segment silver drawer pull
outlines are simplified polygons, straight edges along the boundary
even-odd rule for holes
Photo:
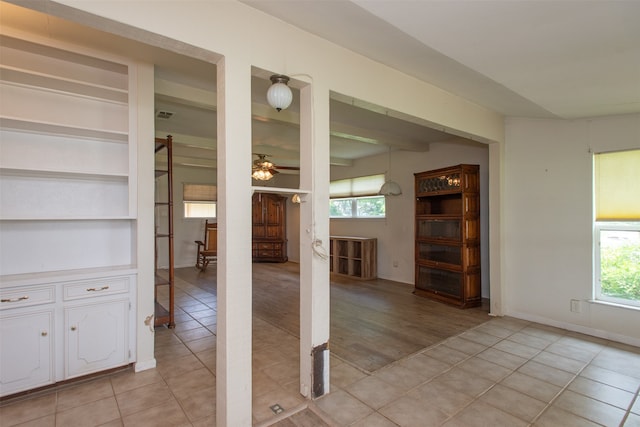
[[[3,299],[0,300],[0,302],[4,303],[7,302],[16,302],[29,299],[29,296],[23,296],[13,299],[9,298]]]
[[[101,291],[109,289],[109,286],[104,286],[100,288],[88,288],[85,290],[89,292],[94,291]]]

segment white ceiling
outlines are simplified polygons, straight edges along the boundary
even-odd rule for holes
[[[328,1],[242,0],[243,2],[300,28],[508,116],[576,118],[640,112],[640,0],[608,1],[458,0],[439,1],[427,0],[334,0]]]
[[[380,62],[509,116],[574,118],[640,112],[640,1],[495,1],[359,0],[303,1],[281,0],[243,0],[246,4]],[[175,113],[170,120],[156,119],[156,129],[160,134],[171,133],[180,136],[175,140],[181,143],[176,160],[185,165],[215,167],[215,56],[201,61],[32,11],[27,13],[17,7],[1,3],[0,25],[11,26],[124,55],[131,54],[156,64],[156,109]],[[402,120],[390,114],[380,114],[343,102],[337,94],[331,102],[331,164],[349,166],[354,159],[385,153],[390,149],[426,151],[433,142],[470,143],[454,136],[429,128],[415,120]],[[267,106],[265,96],[269,83],[259,72],[252,80],[253,98],[253,151],[273,155],[272,160],[281,166],[296,166],[299,161],[299,150],[297,90],[292,107],[280,113]]]

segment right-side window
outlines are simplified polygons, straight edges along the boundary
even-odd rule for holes
[[[596,300],[640,307],[640,150],[625,151],[595,154],[594,161],[595,251],[595,267],[594,296]]]

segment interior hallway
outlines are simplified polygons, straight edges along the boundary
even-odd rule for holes
[[[298,426],[529,426],[640,425],[640,349],[510,318],[489,318],[484,309],[462,311],[412,296],[410,286],[381,280],[366,283],[332,279],[331,394],[308,405],[298,394],[297,265],[290,263],[284,265],[254,264],[253,387],[253,416],[255,425]],[[130,370],[38,393],[29,398],[3,402],[0,412],[0,426],[215,426],[215,373],[216,293],[207,276],[216,273],[212,268],[204,276],[191,268],[178,270],[176,329],[157,328],[156,335],[157,369],[135,374]],[[280,417],[269,408],[276,403],[286,411]],[[377,343],[379,348],[368,358],[366,347]],[[429,322],[429,312],[437,314],[438,320]],[[357,332],[348,339],[339,333]]]

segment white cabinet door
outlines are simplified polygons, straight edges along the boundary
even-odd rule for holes
[[[0,317],[0,395],[4,396],[21,391],[53,383],[53,309],[28,313],[21,312],[13,315],[8,315]]]
[[[129,300],[122,299],[114,301],[100,302],[65,308],[65,339],[66,355],[65,378],[70,378],[128,364],[128,330]]]

